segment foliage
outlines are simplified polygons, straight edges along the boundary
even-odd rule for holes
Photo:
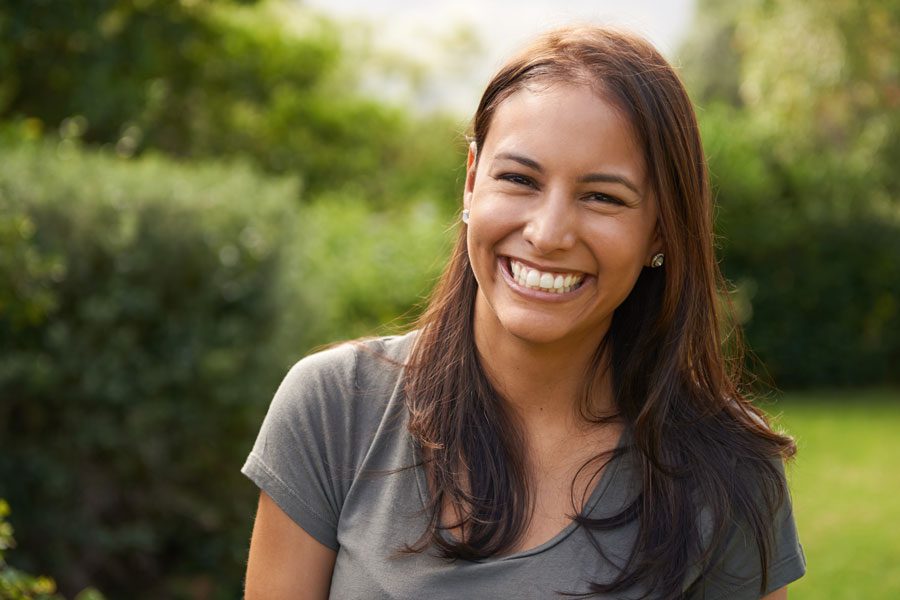
[[[42,576],[36,577],[15,569],[8,564],[5,559],[5,552],[15,546],[14,531],[7,519],[10,512],[9,505],[4,499],[0,498],[0,598],[7,600],[60,600],[60,596],[56,595],[56,585],[52,579]]]
[[[899,380],[895,365],[900,364],[900,276],[895,256],[900,255],[900,172],[894,167],[900,160],[900,90],[895,58],[900,52],[900,38],[892,34],[900,25],[900,2],[838,2],[825,5],[792,1],[770,2],[747,0],[739,3],[703,2],[699,8],[698,29],[685,48],[686,75],[701,106],[700,118],[719,206],[717,226],[722,242],[724,272],[742,291],[748,341],[780,386],[871,384]]]
[[[298,206],[296,180],[266,178],[239,164],[179,166],[160,157],[125,160],[83,149],[67,139],[6,145],[0,171],[0,234],[7,252],[0,257],[0,491],[21,507],[23,565],[57,573],[64,590],[75,590],[93,582],[114,596],[145,589],[144,596],[237,596],[256,491],[238,473],[277,382],[289,365],[317,344],[370,333],[379,325],[411,310],[425,294],[447,248],[443,214],[426,202],[384,213],[338,192]]]
[[[801,185],[771,161],[765,136],[757,133],[732,109],[719,107],[704,114],[704,137],[718,194],[719,211],[717,220],[725,274],[738,285],[743,305],[750,307],[742,316],[750,345],[778,384],[789,387],[831,384],[848,385],[897,381],[896,365],[900,362],[900,264],[894,258],[900,254],[900,217],[875,205],[864,184],[847,180],[830,182],[830,187],[844,186],[853,189],[841,204],[839,196],[828,196],[835,191],[807,182]]]
[[[455,197],[456,166],[463,162],[448,140],[459,124],[437,116],[417,118],[357,90],[360,77],[353,62],[367,49],[346,50],[338,25],[305,9],[276,2],[242,7],[226,0],[175,1],[111,0],[72,3],[14,0],[0,17],[0,65],[4,72],[0,89],[0,119],[30,117],[65,134],[73,131],[87,143],[108,144],[125,157],[153,148],[177,156],[203,157],[242,156],[267,171],[297,175],[310,195],[347,186],[370,201],[394,204],[408,198],[416,202],[423,195],[445,200]]]
[[[748,294],[753,313],[745,328],[753,348],[764,361],[773,379],[784,387],[806,387],[825,383],[845,386],[872,383],[897,383],[900,379],[897,368],[900,363],[900,275],[900,225],[865,216],[844,221],[811,222],[795,229],[795,236],[779,238],[775,243],[729,247],[725,264],[726,272],[738,275],[742,290]]]
[[[34,576],[14,568],[5,561],[5,552],[15,547],[14,531],[7,519],[10,513],[9,505],[4,499],[0,498],[0,599],[7,600],[63,600],[61,596],[56,593],[56,584],[51,578],[44,576]],[[75,600],[103,600],[103,596],[96,589],[88,588],[76,595]]]
[[[733,3],[707,0],[698,7],[698,25],[684,52],[685,73],[705,118],[707,111],[713,120],[723,120],[721,103],[730,108],[728,134],[738,144],[753,150],[754,167],[776,188],[758,186],[772,204],[800,207],[807,213],[787,216],[804,218],[811,212],[840,217],[872,208],[891,210],[895,217],[900,206],[900,172],[895,167],[900,153],[900,73],[895,58],[900,54],[900,3],[896,0],[836,1],[827,5],[789,0],[774,2],[749,0]]]
[[[285,329],[297,333],[291,338],[294,352],[321,344],[373,334],[380,325],[386,331],[407,325],[417,314],[449,251],[449,236],[445,231],[446,216],[431,204],[423,203],[387,212],[376,212],[352,198],[330,195],[318,199],[302,210],[302,226],[290,253],[291,264],[286,273],[294,304],[305,308],[301,311],[290,311],[286,316],[289,322]]]
[[[6,147],[0,166],[0,209],[4,246],[18,253],[0,262],[0,357],[0,493],[19,507],[23,567],[56,573],[65,589],[79,589],[91,581],[115,596],[169,596],[204,587],[233,596],[239,588],[254,492],[238,472],[268,394],[283,371],[271,353],[282,298],[280,268],[285,239],[293,233],[296,181],[264,179],[238,164],[181,167],[154,156],[132,163],[83,151],[61,143]]]

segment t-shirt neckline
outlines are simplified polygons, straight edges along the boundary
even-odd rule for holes
[[[606,494],[616,476],[623,458],[625,445],[630,437],[629,428],[624,426],[609,461],[603,468],[598,481],[595,485],[582,511],[582,515],[589,515],[595,512],[600,501]],[[486,563],[517,560],[540,554],[549,550],[562,542],[578,529],[579,525],[574,519],[565,527],[550,539],[535,547],[510,554],[475,560],[471,562]],[[424,465],[416,444],[410,435],[409,442],[411,464],[415,464],[415,475],[420,499],[423,511],[427,509],[430,491]],[[449,541],[456,540],[448,531],[442,530],[439,534]]]

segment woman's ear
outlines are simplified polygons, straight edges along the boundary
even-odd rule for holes
[[[464,209],[470,209],[471,199],[474,187],[475,178],[475,174],[477,166],[477,148],[476,144],[473,140],[469,145],[466,166],[466,177],[464,191]]]

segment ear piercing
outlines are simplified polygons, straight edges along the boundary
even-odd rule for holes
[[[651,261],[650,266],[654,268],[660,268],[664,263],[664,253],[657,253],[652,257]],[[465,222],[465,216],[464,219]]]
[[[469,210],[465,208],[462,212],[462,216],[461,219],[463,223],[468,224],[469,222]]]

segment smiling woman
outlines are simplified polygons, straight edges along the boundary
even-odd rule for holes
[[[557,346],[569,356],[590,356],[605,337],[614,312],[630,292],[642,270],[663,247],[657,229],[657,202],[645,182],[644,160],[627,119],[587,85],[554,84],[524,89],[514,94],[498,107],[480,152],[474,142],[470,148],[464,202],[471,215],[468,227],[468,255],[477,283],[475,333],[496,341],[504,332],[518,338]],[[579,284],[564,292],[566,274]]]
[[[543,598],[572,595],[606,598],[784,598],[786,585],[805,572],[781,462],[793,454],[793,440],[770,429],[764,415],[739,391],[740,372],[729,373],[720,340],[720,279],[713,253],[710,192],[693,110],[674,71],[649,44],[632,35],[598,27],[551,31],[513,59],[490,82],[475,116],[463,198],[463,221],[453,255],[417,329],[405,335],[342,345],[300,361],[279,388],[244,471],[262,490],[248,563],[247,598]]]

